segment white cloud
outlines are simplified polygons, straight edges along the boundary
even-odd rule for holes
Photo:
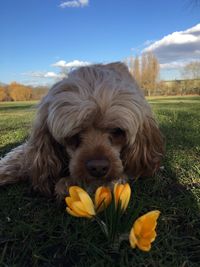
[[[90,63],[86,61],[82,61],[76,60],[69,62],[64,61],[66,60],[61,60],[53,64],[52,65],[52,66],[57,67],[63,68],[67,68],[71,69],[72,68],[76,68],[78,67],[90,65],[92,63]]]
[[[143,44],[143,46],[149,46],[156,41],[154,40],[146,40]]]
[[[88,5],[89,4],[89,0],[74,0],[70,1],[66,1],[60,4],[59,7],[63,8],[70,7],[83,7]]]
[[[152,51],[158,58],[161,64],[161,68],[178,68],[183,67],[187,62],[195,60],[200,59],[200,23],[193,27],[188,29],[184,31],[177,31],[172,33],[153,43],[143,50],[143,52],[147,52]]]
[[[66,64],[66,61],[62,60],[57,61],[56,63],[52,64],[52,66],[64,68]]]
[[[47,82],[46,80],[36,79],[38,80],[32,79],[23,79],[21,82],[21,83],[26,85],[35,87],[40,86],[45,86],[50,87],[52,84],[52,82]]]
[[[48,72],[44,74],[44,77],[47,78],[57,78],[60,76],[56,73],[52,72]]]
[[[180,61],[175,61],[168,63],[164,63],[160,64],[161,71],[163,69],[173,70],[174,69],[178,69],[183,67],[189,62],[187,61],[188,62]]]
[[[46,72],[36,71],[32,71],[30,72],[22,73],[22,75],[27,76],[34,78],[49,78],[58,79],[63,78],[63,74],[52,72]]]
[[[22,76],[26,76],[27,78],[24,80],[23,81],[24,84],[29,84],[36,85],[40,84],[41,85],[47,84],[51,84],[62,79],[66,77],[68,72],[75,68],[79,67],[84,66],[90,65],[91,63],[84,61],[75,60],[70,62],[66,62],[65,60],[60,60],[55,63],[51,65],[54,67],[59,67],[60,69],[58,73],[51,71],[30,71],[22,73],[21,74]]]

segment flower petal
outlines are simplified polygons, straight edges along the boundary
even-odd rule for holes
[[[100,200],[100,196],[102,192],[102,186],[98,188],[97,189],[95,193],[95,207],[98,208],[98,205],[99,207],[101,201]]]
[[[134,229],[132,227],[130,234],[129,233],[129,238],[130,244],[132,248],[135,248],[137,244],[137,239],[135,235]]]
[[[151,243],[152,242],[155,240],[155,239],[157,235],[154,229],[153,231],[152,231],[148,233],[143,234],[142,237],[142,238],[147,239],[149,239]]]
[[[143,230],[141,231],[146,232],[150,232],[156,228],[157,224],[157,220],[160,214],[160,212],[156,210],[154,211],[149,212],[145,214],[140,218],[143,220],[143,227],[142,225]]]
[[[72,208],[71,206],[72,211],[79,215],[79,217],[84,217],[91,218],[92,216],[92,215],[88,213],[85,209],[85,207],[81,201],[77,201],[72,203]]]
[[[103,186],[98,188],[95,194],[95,207],[97,212],[100,212],[106,208],[110,203],[112,199],[112,195],[110,190],[111,189],[107,187],[103,187]]]
[[[160,214],[160,211],[158,210],[155,210],[151,211],[143,215],[144,216],[149,219],[156,221],[158,218]]]
[[[138,236],[141,234],[142,225],[140,220],[138,218],[134,223],[133,227],[135,235]]]
[[[124,186],[124,187],[120,195],[120,199],[122,204],[121,208],[124,210],[126,210],[127,207],[130,199],[131,193],[131,189],[129,184],[127,182]]]
[[[71,209],[71,204],[75,201],[70,197],[66,197],[65,199],[66,205],[70,207]]]
[[[68,207],[67,206],[66,210],[69,214],[76,217],[81,217],[79,215]]]
[[[71,197],[72,197],[74,201],[76,201],[80,200],[79,195],[78,193],[83,192],[85,192],[83,189],[77,186],[71,186],[69,189],[69,193]]]
[[[133,244],[137,245],[139,249],[143,250],[144,251],[149,251],[151,248],[151,242],[153,242],[154,241],[156,237],[156,233],[155,229],[157,224],[157,220],[160,214],[160,211],[156,210],[154,210],[143,215],[137,219],[134,223],[130,233],[130,238],[129,238],[131,246],[133,247]]]
[[[114,192],[113,190],[114,194],[115,202],[115,206],[116,208],[120,199],[121,201],[120,197],[123,190],[124,186],[125,185],[121,184],[116,183],[114,187]]]
[[[95,215],[94,205],[89,195],[84,190],[81,192],[82,191],[78,192],[79,196],[80,199],[83,205],[86,212],[90,215]]]
[[[108,191],[101,194],[102,201],[103,199],[107,207],[109,205],[112,199],[112,196],[110,191]]]
[[[147,252],[150,251],[151,247],[151,243],[150,243],[147,245],[146,246],[140,243],[137,244],[137,245],[139,249]]]

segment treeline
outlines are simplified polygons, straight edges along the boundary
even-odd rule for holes
[[[200,95],[200,61],[194,61],[187,64],[181,69],[181,75],[182,79],[178,80],[162,81],[160,79],[160,65],[158,59],[151,53],[144,53],[140,57],[136,56],[135,58],[129,57],[125,62],[129,68],[130,72],[133,76],[143,91],[146,96],[167,95],[181,95],[196,94]],[[41,86],[37,87],[33,87],[20,84],[16,82],[12,82],[11,84],[7,85],[0,85],[0,101],[17,101],[40,100],[48,91],[48,87]]]
[[[129,68],[130,72],[133,76],[143,91],[146,96],[167,95],[175,95],[200,94],[200,61],[194,61],[187,64],[181,69],[180,75],[183,79],[177,80],[164,81],[160,80],[160,65],[158,60],[154,54],[150,52],[148,53],[143,53],[140,58],[137,55],[134,59],[132,56],[125,60],[125,62]]]
[[[163,81],[159,82],[157,90],[155,93],[155,95],[200,95],[200,79],[184,79],[186,80],[181,80]]]
[[[0,88],[0,101],[20,101],[37,100],[41,99],[48,91],[48,87],[41,86],[37,87],[33,87],[24,85],[16,82],[12,82],[11,84],[7,85],[1,85]]]

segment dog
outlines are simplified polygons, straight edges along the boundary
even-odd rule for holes
[[[109,185],[119,180],[124,181],[128,179],[143,176],[152,176],[159,168],[164,152],[164,142],[163,137],[153,116],[151,109],[139,87],[127,68],[123,63],[116,62],[108,64],[99,64],[81,67],[70,72],[68,77],[57,83],[51,88],[46,96],[40,102],[30,137],[26,142],[9,152],[0,162],[0,185],[10,184],[20,181],[29,180],[34,190],[40,191],[42,194],[49,195],[55,194],[59,199],[63,199],[67,193],[67,188],[71,185],[83,185],[90,190],[102,185]]]

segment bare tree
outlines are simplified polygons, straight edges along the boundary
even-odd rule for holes
[[[155,92],[157,88],[157,84],[159,76],[160,66],[159,68],[159,63],[157,59],[154,54],[150,52],[148,53],[142,54],[141,65],[141,85],[143,89],[147,92],[149,96],[153,94],[155,94]]]
[[[140,85],[141,81],[140,65],[140,62],[138,57],[137,55],[135,59],[134,60],[133,56],[130,56],[128,60],[126,60],[126,64],[128,65],[130,72],[135,79],[138,84]]]
[[[200,61],[195,61],[188,63],[183,69],[182,74],[183,78],[188,79],[200,79]]]
[[[160,69],[158,60],[153,53],[149,52],[150,53],[143,53],[140,58],[137,55],[136,57],[130,56],[129,58],[125,59],[124,63],[129,67],[130,72],[135,79],[137,83],[141,86],[144,91],[144,93],[149,95],[155,94],[156,89],[157,89],[159,74]]]
[[[141,84],[141,77],[140,64],[138,56],[137,55],[134,61],[133,69],[134,71],[133,70],[133,75],[135,78],[135,79],[140,86]]]
[[[147,54],[144,54],[143,52],[141,59],[141,88],[142,86],[143,90],[147,90],[149,82],[149,78],[148,63]]]

